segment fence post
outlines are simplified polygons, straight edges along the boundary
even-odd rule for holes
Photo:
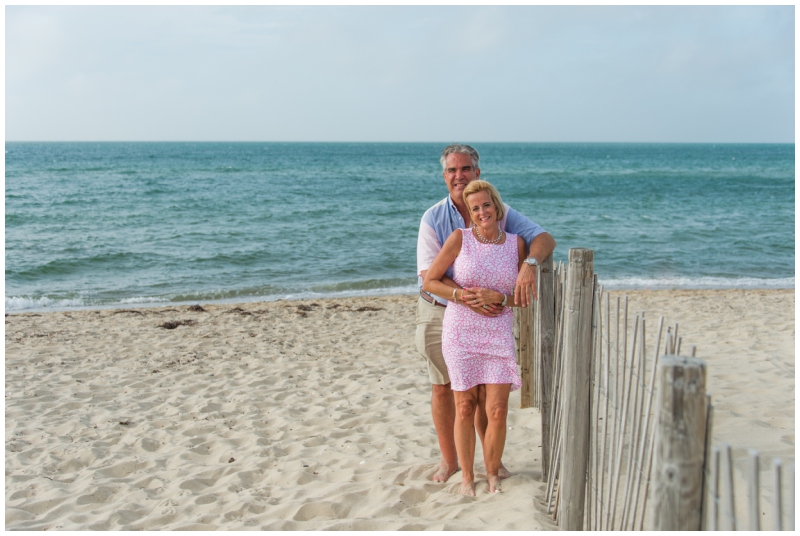
[[[533,317],[532,310],[535,305],[531,295],[529,297],[530,301],[527,307],[519,309],[519,332],[518,357],[520,368],[521,389],[520,394],[520,408],[531,408],[534,404],[534,376],[533,365],[534,361],[533,350]]]
[[[649,502],[653,505],[652,530],[700,530],[701,524],[703,477],[706,431],[705,363],[697,358],[669,355],[661,358],[658,367],[658,396],[653,473],[653,499]]]
[[[555,344],[555,307],[553,261],[551,254],[541,263],[539,273],[539,294],[538,298],[539,310],[539,325],[540,365],[541,369],[540,380],[540,405],[542,428],[542,467],[544,480],[548,480],[548,474],[550,458],[551,414],[553,399],[554,352]]]
[[[564,330],[563,418],[562,449],[564,453],[559,482],[559,527],[563,530],[583,530],[587,475],[590,443],[590,408],[591,388],[590,375],[592,352],[592,310],[594,294],[593,273],[593,250],[580,248],[569,249],[569,262],[565,292]]]

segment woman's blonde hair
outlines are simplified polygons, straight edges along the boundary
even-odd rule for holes
[[[499,221],[503,219],[505,215],[505,209],[499,193],[496,188],[487,181],[481,180],[474,180],[468,184],[463,193],[463,199],[469,210],[469,205],[467,201],[468,196],[483,191],[487,191],[489,194],[495,206],[497,220]]]

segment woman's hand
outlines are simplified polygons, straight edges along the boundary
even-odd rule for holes
[[[503,295],[498,292],[488,289],[477,287],[464,288],[461,293],[461,299],[464,304],[474,308],[481,308],[485,310],[499,313],[502,309],[499,305],[503,300]]]
[[[503,307],[496,304],[491,305],[475,306],[474,307],[470,306],[471,310],[483,316],[493,318],[498,316],[503,312]]]

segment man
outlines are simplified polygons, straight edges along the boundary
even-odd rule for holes
[[[453,144],[444,149],[440,159],[443,169],[443,177],[450,195],[427,210],[422,218],[418,235],[417,256],[420,296],[418,302],[416,340],[417,350],[427,359],[429,376],[432,386],[432,415],[442,457],[439,467],[431,479],[437,482],[446,482],[458,469],[458,465],[454,437],[455,409],[454,398],[441,348],[442,326],[446,301],[422,291],[422,279],[449,235],[457,229],[469,227],[471,219],[462,195],[466,185],[480,177],[479,156],[475,149],[467,145]],[[522,236],[528,248],[528,256],[519,273],[515,290],[515,302],[527,306],[530,294],[536,292],[537,265],[550,255],[556,246],[554,239],[539,226],[506,205],[506,217],[499,222],[501,229]],[[475,413],[475,425],[482,445],[488,421],[483,407]],[[498,306],[487,311],[480,308],[473,309],[478,313],[493,316],[499,315],[502,309]],[[452,279],[452,267],[450,267],[443,282],[454,288],[460,288]],[[505,478],[511,475],[501,462],[499,476]]]

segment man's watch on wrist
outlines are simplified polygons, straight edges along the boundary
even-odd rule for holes
[[[525,259],[524,259],[523,263],[524,262],[532,267],[538,266],[539,264],[536,258],[534,257],[529,257]]]

